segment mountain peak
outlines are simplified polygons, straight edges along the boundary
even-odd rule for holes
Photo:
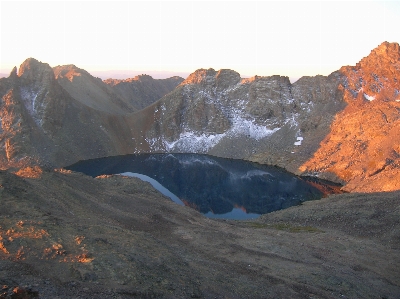
[[[226,86],[231,85],[238,83],[241,79],[240,74],[233,70],[227,69],[222,69],[218,71],[218,72],[211,68],[207,69],[197,69],[194,73],[190,74],[186,80],[181,83],[181,85],[194,84],[198,84],[207,85],[217,83],[218,85],[222,85]]]
[[[203,69],[198,69],[194,72],[189,75],[181,84],[181,85],[192,84],[199,84],[207,78],[205,77],[214,77],[216,73],[216,72],[213,68],[205,69],[201,68]]]
[[[379,66],[382,67],[388,66],[390,64],[392,65],[400,62],[400,49],[398,43],[390,43],[385,41],[377,47],[371,51],[371,52],[368,56],[363,58],[360,62],[360,67],[370,67],[375,68]]]
[[[51,68],[47,63],[43,63],[39,61],[34,58],[28,58],[21,64],[18,72],[18,76],[21,77],[29,79],[33,79],[37,74],[37,73],[41,73],[43,72],[47,73],[51,72],[52,74],[52,70]]]
[[[397,43],[390,43],[386,41],[385,41],[377,47],[371,51],[371,52],[375,53],[379,55],[387,55],[391,56],[391,54],[396,54],[398,55],[400,51],[399,50],[399,44]]]
[[[151,76],[146,74],[142,74],[140,75],[136,75],[136,76],[132,78],[122,79],[117,79],[109,78],[102,81],[109,85],[113,86],[117,85],[121,83],[142,82],[146,82],[146,83],[156,80]]]
[[[14,67],[10,73],[9,77],[12,78],[16,78],[18,76],[17,73],[17,68],[15,65]]]
[[[354,66],[343,66],[339,72],[345,76],[344,87],[348,92],[345,96],[346,102],[350,102],[357,98],[358,99],[363,99],[364,102],[375,100],[394,100],[397,98],[400,85],[398,78],[400,78],[400,48],[398,43],[384,42],[372,50],[368,56],[363,58]]]
[[[86,70],[78,68],[78,67],[73,64],[69,64],[67,65],[57,66],[53,68],[54,74],[56,78],[56,79],[61,78],[66,78],[70,81],[72,81],[74,77],[84,75],[91,76]]]
[[[27,83],[29,82],[32,83],[37,82],[34,84],[47,84],[51,82],[55,81],[54,73],[51,67],[47,63],[43,63],[33,58],[28,58],[21,64],[18,73],[18,77]]]
[[[152,76],[145,74],[140,74],[142,75],[138,75],[133,78],[133,80],[141,81],[144,80],[154,80]]]

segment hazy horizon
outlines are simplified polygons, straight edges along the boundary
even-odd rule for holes
[[[52,66],[72,64],[93,74],[102,72],[117,73],[129,72],[128,77],[144,72],[156,78],[161,74],[189,74],[200,68],[227,69],[235,70],[243,77],[279,75],[297,78],[304,76],[327,75],[345,65],[354,65],[384,41],[400,43],[400,32],[397,28],[400,17],[400,2],[388,1],[217,1],[210,2],[200,1],[131,1],[127,2],[69,1],[37,2],[1,1],[0,73],[8,74],[14,66],[18,67],[26,58],[33,57]]]
[[[195,72],[196,70],[190,73],[186,72],[161,71],[145,70],[108,70],[100,71],[102,70],[95,71],[85,70],[93,76],[99,78],[103,80],[110,79],[127,79],[142,75],[148,75],[155,79],[165,79],[177,76],[181,77],[185,79],[192,73]],[[8,72],[0,72],[0,78],[8,77],[12,69]],[[240,74],[241,78],[248,78],[253,77],[258,74],[252,75]],[[289,77],[292,84],[301,77]],[[18,72],[19,67],[16,65]],[[281,75],[279,74],[273,74],[276,75]],[[44,61],[41,62],[45,63]]]

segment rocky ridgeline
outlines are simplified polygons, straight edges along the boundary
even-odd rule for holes
[[[144,108],[152,104],[171,91],[183,81],[183,78],[176,76],[165,79],[154,79],[148,75],[140,75],[133,78],[125,79],[126,80],[110,79],[104,80],[105,83],[112,87],[113,91],[115,92],[127,102],[132,104],[139,110]]]
[[[84,105],[100,111],[116,114],[126,114],[138,110],[132,102],[129,102],[115,92],[112,87],[105,83],[99,78],[94,77],[84,70],[80,69],[73,65],[67,65],[63,66],[58,66],[53,68],[54,74],[58,82],[72,97],[80,102]]]
[[[399,141],[399,44],[385,42],[354,66],[346,66],[328,76],[302,77],[292,85],[287,77],[278,76],[243,78],[234,70],[199,69],[183,81],[179,78],[155,80],[149,76],[139,76],[132,79],[103,81],[72,65],[52,68],[31,58],[23,63],[18,74],[15,69],[8,78],[0,79],[1,112],[0,155],[3,167],[17,166],[22,163],[61,166],[83,159],[122,154],[146,152],[183,152],[206,153],[222,157],[246,159],[262,163],[277,165],[296,173],[316,175],[345,183],[347,190],[377,191],[398,189]]]

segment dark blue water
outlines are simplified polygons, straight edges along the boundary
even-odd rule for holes
[[[319,199],[324,195],[321,188],[315,188],[324,183],[318,182],[309,182],[282,169],[276,167],[257,164],[246,161],[220,158],[205,155],[191,154],[142,154],[111,157],[82,161],[65,168],[75,171],[81,172],[94,177],[104,174],[121,174],[135,176],[150,182],[156,189],[177,203],[189,206],[211,218],[240,219],[249,219],[258,217],[259,215],[301,204],[303,201]]]

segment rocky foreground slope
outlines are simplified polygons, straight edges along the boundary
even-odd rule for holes
[[[137,179],[117,176],[94,178],[63,171],[47,172],[37,168],[20,170],[17,175],[0,170],[0,196],[2,204],[0,211],[0,298],[106,298],[385,298],[396,299],[400,293],[400,218],[399,193],[371,194],[367,195],[353,194],[336,195],[323,200],[307,202],[300,206],[262,216],[259,220],[251,222],[214,220],[206,218],[191,208],[177,205],[157,192],[148,184]]]

